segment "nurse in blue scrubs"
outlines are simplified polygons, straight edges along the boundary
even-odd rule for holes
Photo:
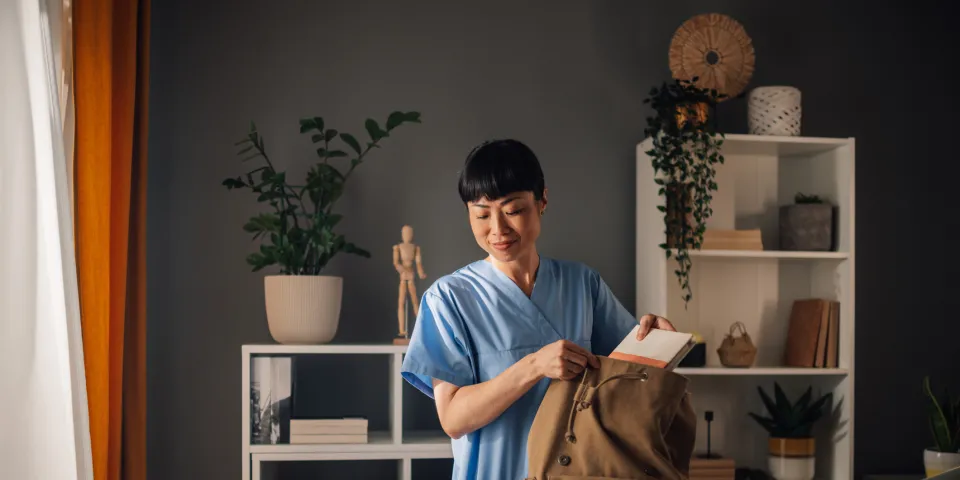
[[[488,255],[438,279],[424,292],[401,372],[405,380],[435,401],[440,423],[451,439],[454,456],[453,479],[522,480],[527,474],[527,435],[551,379],[574,379],[587,365],[598,366],[596,355],[608,355],[639,321],[620,304],[598,273],[582,263],[539,255],[536,243],[548,203],[542,168],[532,150],[514,139],[482,143],[469,154],[460,176],[459,189],[476,242]],[[642,338],[652,328],[675,330],[665,318],[645,314],[640,320]]]

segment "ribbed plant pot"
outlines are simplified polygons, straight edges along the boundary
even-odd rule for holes
[[[833,205],[825,204],[794,204],[780,207],[779,218],[779,241],[781,250],[794,251],[828,251],[832,249],[833,231]]]
[[[270,333],[274,340],[283,344],[321,344],[331,342],[337,331],[341,309],[343,278],[335,276],[320,276],[274,275],[264,277],[266,314]]]
[[[960,452],[941,452],[929,449],[924,449],[924,464],[926,477],[931,477],[942,473],[948,470],[960,467]]]
[[[815,470],[815,438],[785,438],[771,437],[768,441],[769,456],[768,463],[770,473],[776,480],[810,480],[814,478]]]

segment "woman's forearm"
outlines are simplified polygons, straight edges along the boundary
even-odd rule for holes
[[[532,355],[528,355],[492,379],[478,384],[458,388],[449,384],[438,384],[436,389],[438,412],[443,429],[451,438],[458,438],[474,431],[490,423],[500,415],[541,379],[545,377],[539,373]]]

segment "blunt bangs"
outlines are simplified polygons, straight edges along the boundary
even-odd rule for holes
[[[473,149],[466,159],[458,184],[460,198],[465,203],[485,198],[496,199],[517,192],[531,191],[538,202],[542,198],[544,187],[544,177],[539,161],[531,149],[519,141],[507,139],[484,142]]]

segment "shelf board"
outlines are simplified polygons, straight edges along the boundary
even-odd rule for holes
[[[246,354],[261,355],[319,354],[383,354],[406,353],[407,345],[379,344],[338,344],[304,345],[262,344],[248,344],[241,347]]]
[[[798,251],[756,250],[689,250],[688,253],[692,257],[732,258],[757,259],[779,259],[834,260],[844,260],[849,258],[849,253],[845,252],[827,251]],[[674,255],[677,250],[673,250]]]
[[[674,372],[686,376],[781,376],[785,375],[828,376],[844,376],[848,374],[848,370],[841,368],[814,368],[792,367],[762,367],[740,368],[716,367],[682,367],[674,369]]]
[[[853,140],[848,138],[775,136],[740,134],[726,134],[724,143],[721,148],[724,155],[773,155],[780,156],[803,155],[812,155],[832,150],[850,144]]]
[[[451,439],[441,432],[404,432],[405,442],[400,444],[393,443],[390,432],[380,431],[369,432],[367,443],[361,444],[290,444],[250,445],[250,453],[371,453],[400,454],[429,453],[435,455],[443,455],[451,452]]]

